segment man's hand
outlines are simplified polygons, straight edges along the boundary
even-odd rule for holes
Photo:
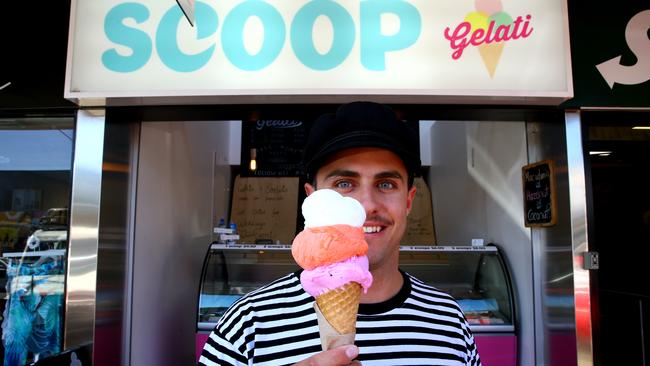
[[[358,365],[362,365],[357,361],[352,362],[359,355],[359,350],[357,346],[351,345],[343,346],[319,353],[300,362],[293,365],[294,366],[335,366]]]

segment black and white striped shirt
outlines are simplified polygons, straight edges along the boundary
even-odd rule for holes
[[[404,285],[398,294],[386,302],[360,305],[355,343],[361,349],[358,359],[365,366],[392,365],[481,365],[470,328],[460,308],[452,297],[403,272]],[[205,344],[198,365],[253,365],[262,366],[291,365],[321,351],[321,347],[316,316],[313,306],[314,298],[304,291],[299,280],[299,273],[292,273],[245,296],[232,305],[220,320]]]

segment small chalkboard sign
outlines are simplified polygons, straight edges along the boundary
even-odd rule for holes
[[[524,214],[526,227],[552,226],[556,224],[557,220],[556,205],[556,192],[554,170],[554,164],[552,160],[545,160],[533,164],[527,165],[522,168],[522,176],[524,200]]]

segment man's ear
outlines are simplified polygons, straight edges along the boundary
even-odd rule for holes
[[[416,191],[417,190],[415,184],[409,189],[409,190],[407,194],[407,208],[406,206],[407,211],[407,215],[409,214],[412,208],[413,201],[415,197]]]
[[[304,188],[307,196],[311,195],[316,189],[310,184],[309,183],[305,183]]]

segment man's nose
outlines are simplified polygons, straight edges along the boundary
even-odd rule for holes
[[[378,211],[379,203],[377,199],[376,193],[373,189],[369,188],[362,188],[357,190],[354,198],[360,202],[364,208],[366,212],[367,216]]]

